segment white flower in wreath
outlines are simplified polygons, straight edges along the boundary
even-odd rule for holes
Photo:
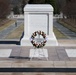
[[[34,47],[39,48],[44,47],[47,41],[46,34],[42,31],[37,31],[33,33],[30,39],[31,42]],[[44,40],[39,43],[35,40],[36,35],[37,36],[42,36],[44,39]],[[39,35],[37,35],[37,34],[38,34]]]

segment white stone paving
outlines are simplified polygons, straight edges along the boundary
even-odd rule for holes
[[[70,57],[76,57],[76,49],[67,49],[65,50],[69,58]]]
[[[43,57],[48,58],[48,53],[47,49],[30,49],[30,52],[29,57],[34,58],[32,57],[37,57],[38,58]]]
[[[0,49],[0,57],[9,57],[11,53],[12,49]]]

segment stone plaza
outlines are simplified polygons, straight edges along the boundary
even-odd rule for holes
[[[76,40],[74,39],[56,39],[56,36],[54,35],[53,28],[53,11],[54,11],[52,6],[50,5],[38,5],[34,4],[36,5],[26,5],[24,9],[24,35],[22,39],[21,37],[20,45],[12,44],[0,44],[0,68],[2,69],[6,69],[3,71],[8,71],[7,73],[1,72],[0,75],[76,75],[76,45]],[[30,41],[30,38],[33,32],[38,31],[40,30],[46,33],[47,41],[46,45],[44,46],[46,47],[40,48],[41,49],[44,51],[39,53],[43,54],[41,53],[44,53],[44,56],[43,56],[38,56],[38,51],[39,49],[35,49],[32,45]],[[34,54],[34,50],[37,50],[36,55]],[[13,68],[15,72],[16,70],[15,74],[11,69]],[[48,70],[43,70],[46,69]],[[45,72],[48,71],[50,72]],[[32,60],[31,58],[32,56]],[[21,70],[22,69],[24,70]],[[31,70],[28,70],[29,69]],[[22,71],[24,72],[21,72]]]

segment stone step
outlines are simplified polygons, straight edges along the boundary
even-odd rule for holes
[[[2,61],[0,61],[0,68],[76,68],[76,61],[28,61],[22,60],[24,61],[16,60],[11,61],[7,60],[9,61],[4,60]]]

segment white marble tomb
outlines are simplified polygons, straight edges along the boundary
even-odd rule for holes
[[[34,33],[35,31],[39,31],[40,30],[45,32],[47,36],[47,41],[46,46],[58,46],[58,43],[53,31],[53,7],[51,5],[47,4],[27,4],[24,8],[24,35],[22,39],[21,40],[21,46],[32,46],[31,41],[30,43],[30,38],[33,32]]]

